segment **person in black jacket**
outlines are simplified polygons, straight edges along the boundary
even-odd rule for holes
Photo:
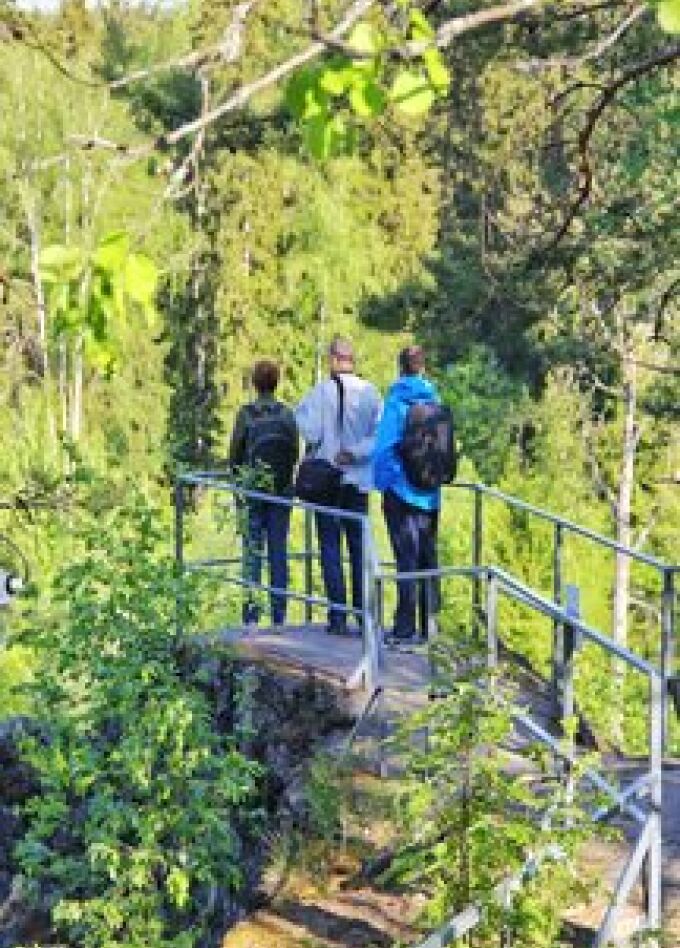
[[[228,462],[243,484],[257,491],[285,497],[292,495],[293,475],[298,456],[299,439],[295,418],[290,409],[274,397],[280,374],[277,364],[269,360],[261,360],[254,365],[251,377],[258,398],[239,409],[232,434]],[[285,593],[288,587],[288,567],[287,546],[291,508],[285,505],[248,498],[246,505],[246,523],[243,546],[243,576],[248,582],[261,583],[265,540],[269,564],[269,585]],[[271,620],[276,631],[285,623],[287,597],[274,591],[270,596]],[[245,625],[256,625],[260,617],[260,608],[251,589],[244,602],[242,619]]]

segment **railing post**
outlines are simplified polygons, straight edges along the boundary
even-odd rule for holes
[[[472,551],[473,565],[477,570],[481,569],[483,552],[483,495],[479,485],[474,485],[474,509],[473,518]],[[482,577],[478,572],[473,579],[472,599],[473,613],[473,628],[477,637],[479,637],[479,622],[482,599]]]
[[[375,624],[375,608],[374,555],[369,516],[362,517],[362,598],[363,654],[365,665],[365,687],[371,693],[376,686],[379,663],[379,656]]]
[[[376,609],[376,620],[377,628],[376,630],[379,635],[382,635],[384,631],[384,582],[382,577],[377,577],[375,581]]]
[[[654,930],[661,928],[662,912],[662,828],[661,824],[662,806],[662,777],[664,732],[663,721],[665,698],[664,694],[666,683],[662,674],[651,674],[649,679],[650,691],[650,710],[649,731],[650,753],[650,836],[648,856],[646,863],[647,921],[649,928]]]
[[[562,726],[563,732],[566,719],[573,717],[575,704],[574,697],[574,660],[576,651],[580,642],[576,631],[571,623],[567,622],[563,628],[563,658],[561,672],[561,693],[560,698]],[[572,585],[566,585],[566,611],[569,618],[580,619],[580,590],[578,586]]]
[[[564,662],[564,626],[561,620],[554,618],[553,623],[552,663],[552,692],[554,716],[557,720],[560,715],[560,703],[559,684],[562,674],[562,669]],[[556,522],[554,526],[553,549],[553,599],[556,604],[562,604],[563,584],[563,532],[562,525]]]
[[[313,516],[311,510],[305,509],[304,514],[304,546],[305,552],[304,559],[305,581],[305,595],[311,598],[313,586]],[[312,605],[308,598],[305,603],[305,621],[308,626],[312,623],[313,613]]]
[[[496,575],[490,570],[487,577],[486,614],[487,644],[487,669],[493,674],[497,669],[499,654],[497,606],[498,606],[498,581]]]
[[[663,585],[661,611],[661,672],[663,680],[662,711],[663,747],[667,747],[670,718],[671,704],[668,691],[669,681],[674,673],[675,651],[674,631],[675,609],[675,597],[674,574],[673,570],[663,570]]]
[[[178,584],[176,598],[176,635],[181,636],[183,631],[182,622],[182,594],[181,589],[184,573],[184,486],[180,476],[175,480],[174,497],[175,512],[174,519],[174,538],[176,579]]]

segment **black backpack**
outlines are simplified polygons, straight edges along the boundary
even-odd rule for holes
[[[407,478],[414,487],[421,490],[433,490],[455,479],[457,467],[454,427],[452,414],[448,406],[440,405],[433,402],[423,402],[412,405],[407,414],[403,435],[397,449]]]
[[[273,402],[263,404],[255,403],[249,406],[245,438],[244,464],[256,473],[262,472],[269,483],[255,485],[258,489],[277,494],[285,494],[291,488],[293,472],[297,458],[297,435],[294,427],[285,416],[287,410],[280,403]]]

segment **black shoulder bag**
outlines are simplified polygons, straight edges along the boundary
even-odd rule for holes
[[[327,506],[334,506],[338,501],[343,474],[342,470],[329,461],[312,455],[304,457],[299,466],[295,483],[295,493],[297,497],[306,502]],[[338,432],[342,431],[344,416],[344,388],[341,380],[336,374],[332,378],[338,389],[338,409],[337,422]]]

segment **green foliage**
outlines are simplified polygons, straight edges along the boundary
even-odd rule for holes
[[[522,384],[509,377],[492,351],[483,345],[475,347],[464,357],[445,370],[439,383],[443,398],[452,405],[455,413],[456,435],[463,453],[471,459],[483,481],[493,484],[497,482],[508,460],[520,426],[520,413],[527,396]]]
[[[54,895],[54,929],[84,948],[129,944],[179,948],[196,944],[214,921],[211,915],[242,882],[236,817],[243,828],[253,808],[257,769],[238,750],[232,740],[218,737],[209,707],[195,684],[181,677],[174,633],[178,580],[162,549],[167,542],[162,513],[139,496],[123,507],[84,525],[81,536],[87,555],[64,569],[55,583],[53,612],[29,636],[40,663],[29,692],[36,708],[49,710],[41,721],[43,736],[26,744],[25,753],[41,782],[41,794],[26,805],[27,832],[16,853],[23,871],[41,892],[48,888]]]
[[[437,97],[446,93],[450,82],[449,71],[439,50],[427,45],[434,38],[434,32],[422,10],[414,8],[410,12],[409,41],[425,43],[425,48],[421,55],[422,64],[390,69],[389,56],[383,55],[393,37],[388,29],[380,29],[369,21],[360,22],[352,30],[346,45],[357,54],[333,56],[322,64],[298,70],[287,84],[285,99],[287,107],[300,126],[304,143],[311,155],[319,161],[353,152],[356,136],[356,120],[368,121],[377,119],[390,104],[407,118],[423,117],[431,108]]]
[[[542,755],[529,745],[523,751],[511,742],[513,701],[493,680],[470,682],[458,671],[447,670],[439,679],[444,695],[407,721],[401,744],[408,761],[408,777],[397,816],[409,841],[389,872],[408,887],[425,891],[428,897],[423,919],[429,929],[475,903],[482,909],[482,923],[471,932],[469,945],[484,947],[498,930],[506,928],[524,948],[554,948],[564,908],[585,897],[588,889],[573,872],[579,847],[594,832],[583,807],[588,799],[579,795],[574,799],[548,768],[543,770]],[[524,882],[507,907],[498,898],[496,886],[519,874]],[[470,661],[478,668],[474,647],[462,640],[448,640],[461,664]]]
[[[144,254],[131,252],[129,235],[123,231],[115,231],[105,235],[91,252],[72,246],[57,244],[44,247],[39,260],[41,278],[46,287],[48,312],[52,320],[51,330],[57,339],[61,336],[84,337],[86,355],[96,367],[111,371],[117,354],[114,345],[114,323],[125,319],[132,305],[142,310],[149,326],[156,317],[154,301],[158,279],[158,272],[152,260]]]

